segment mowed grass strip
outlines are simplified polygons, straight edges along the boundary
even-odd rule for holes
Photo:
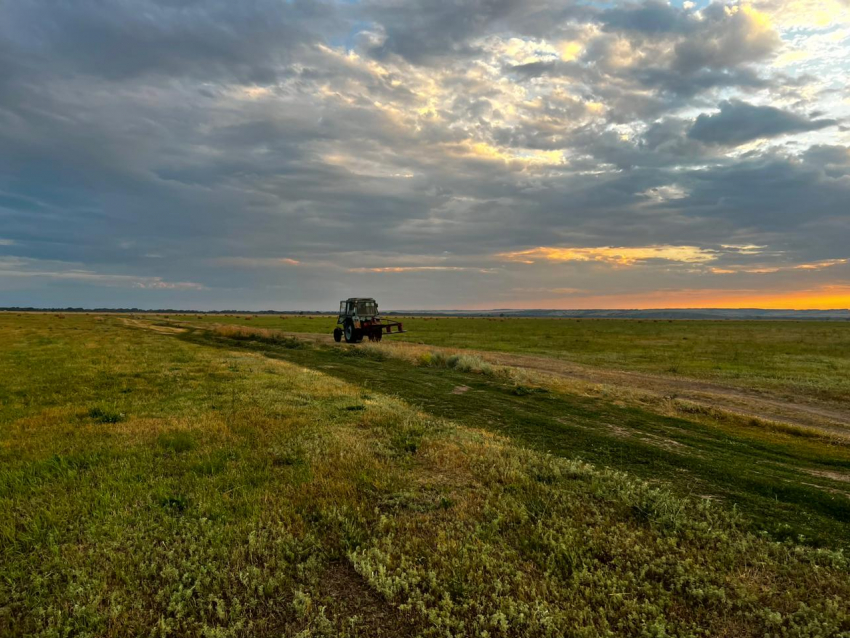
[[[290,362],[276,361],[252,351],[213,347],[165,334],[125,327],[113,319],[0,316],[0,392],[0,634],[6,636],[133,635],[174,636],[601,636],[836,635],[850,630],[850,579],[844,554],[773,542],[744,530],[736,514],[712,502],[682,498],[629,475],[522,448],[503,437],[434,417],[376,388],[364,388]],[[294,355],[309,350],[273,346]]]
[[[740,387],[770,390],[790,396],[846,403],[850,394],[850,322],[786,321],[616,320],[606,319],[405,317],[403,321],[408,333],[396,336],[394,340],[445,347],[543,355],[597,367],[716,381]],[[201,326],[223,323],[296,332],[331,333],[337,317],[285,315],[183,315],[172,317]]]

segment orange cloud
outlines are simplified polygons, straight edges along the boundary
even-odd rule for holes
[[[770,266],[748,267],[733,266],[728,268],[710,268],[709,271],[713,274],[736,274],[740,273],[753,274],[768,274],[798,270],[816,271],[850,263],[850,259],[845,258],[843,259],[831,259],[814,262],[788,266]]]
[[[844,264],[850,263],[850,259],[835,259],[825,260],[817,262],[805,264],[801,264],[794,267],[794,269],[811,270],[818,270]]]
[[[581,248],[539,247],[523,251],[501,253],[496,257],[504,260],[530,264],[540,261],[569,262],[601,262],[616,265],[627,266],[651,260],[660,260],[685,263],[703,263],[717,259],[716,252],[694,246],[657,245],[644,247],[605,247]]]

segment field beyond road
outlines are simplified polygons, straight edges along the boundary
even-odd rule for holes
[[[0,584],[0,635],[7,636],[759,636],[850,636],[850,446],[828,429],[803,428],[653,401],[642,395],[595,389],[580,379],[553,376],[440,349],[461,348],[544,357],[583,366],[702,379],[840,411],[846,402],[850,326],[844,324],[695,322],[558,322],[543,320],[408,320],[410,346],[333,344],[308,333],[329,333],[334,320],[285,317],[20,315],[0,314]]]

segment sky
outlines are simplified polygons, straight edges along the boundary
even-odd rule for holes
[[[848,308],[850,299],[850,0],[768,0],[752,2],[513,0],[367,0],[355,2],[192,0],[0,0],[0,306],[330,310],[348,296],[374,296],[383,309],[758,307],[769,308]]]

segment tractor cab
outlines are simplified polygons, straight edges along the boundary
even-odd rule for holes
[[[377,302],[372,298],[350,298],[340,302],[340,309],[337,324],[343,326],[334,329],[333,334],[335,342],[340,342],[344,335],[346,343],[356,343],[362,341],[363,337],[367,337],[371,341],[380,341],[384,333],[393,334],[404,332],[402,323],[393,321],[383,321],[379,315]]]
[[[340,302],[340,311],[337,324],[344,324],[345,318],[350,318],[364,320],[371,320],[378,316],[378,309],[376,301],[371,298],[352,298]]]

